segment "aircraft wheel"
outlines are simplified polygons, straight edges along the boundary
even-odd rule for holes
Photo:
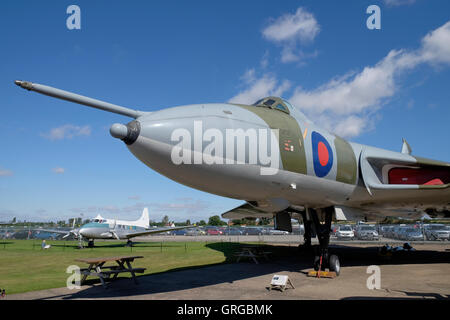
[[[335,255],[331,255],[329,263],[330,265],[329,267],[330,271],[334,271],[338,277],[340,273],[340,262],[337,256]]]

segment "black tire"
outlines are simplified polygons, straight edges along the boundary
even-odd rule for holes
[[[340,263],[339,258],[335,255],[331,255],[329,261],[329,267],[330,271],[331,271],[335,272],[338,277],[340,273]]]

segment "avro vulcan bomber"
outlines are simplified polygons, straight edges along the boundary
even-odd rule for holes
[[[317,271],[321,260],[323,266],[339,273],[340,265],[337,256],[328,254],[329,240],[332,220],[382,220],[387,216],[398,216],[410,218],[420,218],[426,212],[430,215],[441,216],[447,214],[450,207],[450,163],[427,159],[411,155],[411,149],[405,139],[400,153],[350,142],[328,131],[311,121],[287,101],[278,97],[266,97],[250,105],[227,103],[203,104],[180,106],[149,112],[130,109],[43,85],[24,81],[14,81],[18,86],[31,91],[130,117],[132,121],[125,124],[113,124],[110,129],[111,136],[124,142],[129,151],[149,167],[174,181],[199,190],[226,197],[244,200],[244,204],[223,214],[224,218],[232,219],[274,217],[276,229],[291,231],[291,219],[302,219],[305,224],[305,245],[310,245],[312,229],[318,235],[319,249],[316,254],[314,265]]]

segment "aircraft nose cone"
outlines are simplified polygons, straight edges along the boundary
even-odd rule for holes
[[[141,127],[139,121],[135,120],[133,121],[132,121],[126,125],[121,124],[117,123],[112,125],[110,128],[110,134],[115,138],[119,139],[123,141],[128,145],[132,144],[136,141],[140,134]]]
[[[113,137],[118,139],[122,139],[126,138],[127,134],[128,134],[128,130],[126,126],[122,124],[114,123],[110,128],[110,133]]]

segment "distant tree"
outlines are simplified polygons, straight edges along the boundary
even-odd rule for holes
[[[226,224],[226,222],[222,221],[218,215],[214,215],[216,216],[211,216],[209,219],[208,224],[212,226],[220,226]]]
[[[234,219],[236,220],[232,220],[232,224],[235,225],[241,225],[242,223],[243,222],[239,219]]]
[[[268,225],[270,224],[271,220],[270,218],[260,218],[258,224],[259,225],[261,226]]]
[[[206,221],[204,220],[200,220],[198,223],[198,225],[203,226],[207,225],[206,224]]]
[[[166,215],[165,215],[162,220],[162,224],[165,225],[167,225],[169,222],[169,217]]]
[[[243,220],[242,218],[242,224],[243,224],[247,225],[252,226],[256,225],[256,219],[248,219],[244,218]]]
[[[191,225],[191,222],[188,218],[186,221],[186,225]]]

